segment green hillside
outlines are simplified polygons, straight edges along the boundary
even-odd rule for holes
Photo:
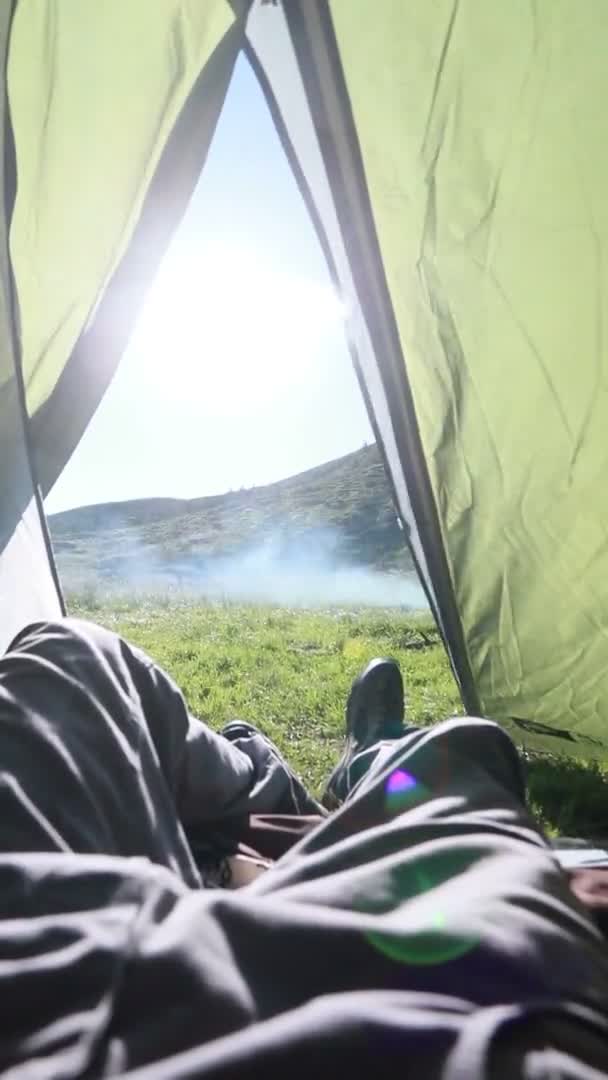
[[[49,523],[61,576],[69,585],[88,580],[115,581],[157,575],[161,570],[179,582],[204,567],[271,545],[275,559],[284,561],[305,556],[309,561],[343,567],[361,567],[392,573],[409,573],[413,568],[393,507],[390,490],[376,446],[371,446],[283,481],[266,486],[189,500],[159,498],[88,506],[50,516]]]

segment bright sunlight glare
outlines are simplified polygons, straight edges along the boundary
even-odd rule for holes
[[[208,252],[190,263],[167,263],[160,271],[138,321],[130,347],[137,355],[145,380],[158,380],[170,403],[188,398],[213,399],[216,410],[232,417],[251,412],[259,403],[274,401],[286,391],[293,392],[318,354],[320,345],[343,330],[344,308],[330,284],[280,273],[241,251]]]

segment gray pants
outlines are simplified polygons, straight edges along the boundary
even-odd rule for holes
[[[70,620],[29,629],[0,662],[0,1065],[14,1079],[125,1075],[133,1078],[354,1076],[477,1077],[598,1077],[608,1074],[608,958],[602,936],[572,895],[554,857],[524,807],[515,750],[503,730],[486,720],[452,720],[383,746],[351,799],[252,885],[236,893],[204,889],[184,829],[215,829],[226,816],[315,807],[265,739],[233,746],[189,717],[179,690],[148,658],[108,632]]]

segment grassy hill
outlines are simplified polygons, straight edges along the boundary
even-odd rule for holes
[[[393,507],[390,490],[376,446],[371,446],[283,481],[266,486],[189,500],[158,498],[87,506],[50,516],[49,523],[60,572],[68,586],[95,579],[104,582],[155,579],[160,574],[173,576],[176,583],[184,582],[219,563],[261,550],[272,550],[272,557],[283,564],[294,562],[336,567],[363,567],[387,573],[409,573],[413,568]]]

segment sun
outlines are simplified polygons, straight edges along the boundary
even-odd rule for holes
[[[167,260],[161,269],[139,319],[130,348],[136,350],[147,380],[161,379],[169,399],[201,398],[218,413],[241,414],[277,399],[305,376],[308,368],[318,360],[320,347],[329,336],[340,331],[344,320],[344,307],[329,283],[286,274],[243,252],[213,252],[198,260],[187,263]]]

